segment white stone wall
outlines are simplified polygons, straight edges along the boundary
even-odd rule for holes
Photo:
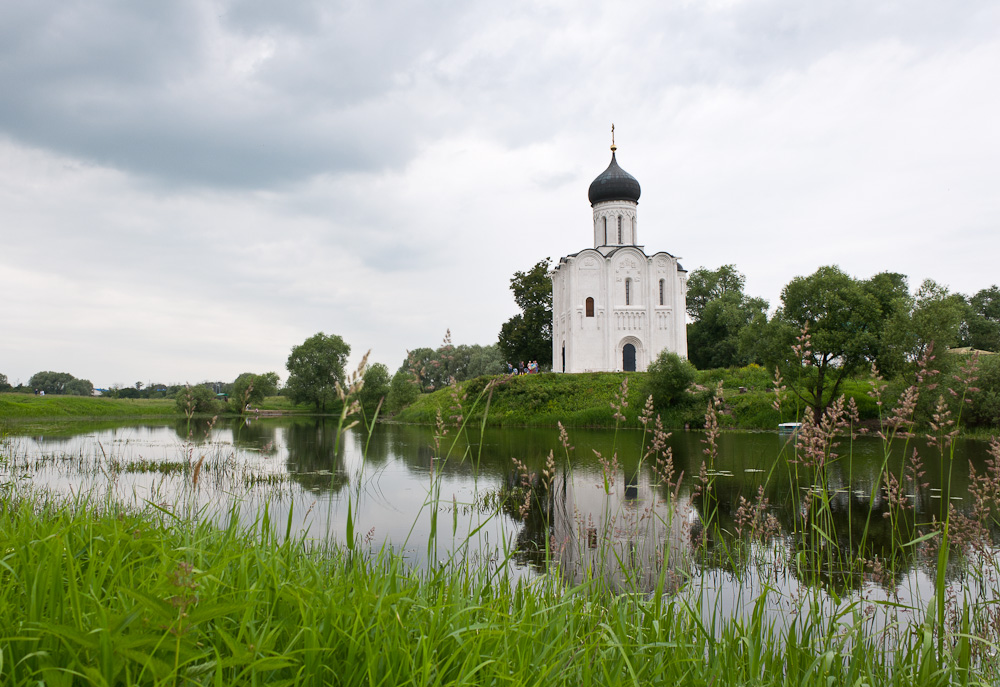
[[[617,371],[623,368],[623,349],[627,343],[636,348],[636,369],[643,372],[664,348],[687,357],[686,322],[686,273],[680,269],[677,259],[668,253],[662,252],[649,256],[638,243],[636,203],[629,201],[607,201],[593,205],[593,229],[594,247],[561,259],[550,275],[553,282],[553,371],[562,372],[565,351],[565,372]],[[586,299],[594,298],[593,317],[586,317]],[[622,222],[621,242],[618,239],[618,217]],[[663,280],[663,302],[660,301],[660,284]]]

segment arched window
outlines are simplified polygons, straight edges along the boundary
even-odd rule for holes
[[[617,220],[618,242],[620,245],[622,242],[622,217],[618,215]]]
[[[608,236],[607,231],[607,219],[606,215],[603,219],[604,229],[604,245],[607,245],[608,240],[607,237]]]
[[[663,305],[665,304],[664,300],[665,280],[660,278],[659,283],[659,305]]]
[[[585,302],[586,312],[586,317],[594,317],[594,300],[592,297],[588,297]]]
[[[636,221],[634,216],[630,218],[631,237],[631,241],[633,244],[637,243],[635,231]]]
[[[625,305],[631,305],[631,279],[627,278],[625,281]]]

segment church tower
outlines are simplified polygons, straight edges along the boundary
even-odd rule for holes
[[[673,255],[662,251],[648,256],[638,241],[637,208],[641,190],[638,181],[619,166],[616,157],[616,147],[612,141],[612,157],[608,168],[591,183],[588,194],[593,213],[593,246],[562,258],[550,274],[553,284],[553,372],[623,371],[642,371],[665,349],[687,357],[686,322],[686,272]]]

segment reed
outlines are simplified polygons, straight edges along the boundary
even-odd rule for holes
[[[475,557],[468,546],[478,530],[461,531],[452,519],[451,536],[459,543],[442,556],[437,547],[440,514],[461,504],[441,502],[441,485],[447,461],[477,461],[468,435],[484,428],[495,388],[487,386],[470,400],[453,389],[447,417],[439,419],[423,516],[431,520],[427,567],[415,567],[386,546],[373,550],[351,516],[341,544],[292,534],[292,517],[276,523],[265,503],[248,526],[238,505],[223,515],[189,508],[125,508],[109,497],[79,495],[66,499],[34,491],[23,483],[0,478],[0,685],[359,684],[446,684],[911,685],[994,684],[1000,676],[995,658],[1000,585],[989,537],[1000,508],[1000,443],[995,443],[988,472],[974,477],[974,509],[955,512],[945,485],[938,514],[928,523],[916,523],[906,492],[921,489],[919,456],[894,474],[885,459],[874,495],[886,500],[893,535],[887,557],[872,549],[870,519],[843,527],[833,513],[843,485],[833,483],[830,466],[849,459],[854,420],[849,403],[836,404],[823,419],[801,418],[805,426],[729,521],[722,511],[714,459],[723,410],[716,401],[706,409],[705,461],[691,500],[700,516],[688,532],[696,558],[684,579],[672,579],[670,562],[682,553],[663,546],[652,579],[639,575],[605,534],[615,527],[616,512],[593,525],[598,546],[590,567],[577,579],[559,574],[564,543],[552,539],[553,492],[574,474],[570,433],[561,431],[562,473],[551,456],[542,468],[518,467],[517,509],[521,519],[538,518],[549,573],[531,581],[513,575],[514,542],[503,542],[493,558]],[[662,422],[623,385],[612,396],[616,423],[634,414],[644,429],[641,463],[650,466],[666,505],[630,522],[672,526],[685,523],[680,494],[683,475],[675,474]],[[934,597],[911,609],[912,620],[875,625],[879,609],[892,610],[901,602],[845,595],[842,579],[884,575],[904,556],[920,556],[935,579]],[[740,613],[727,612],[709,557],[747,585],[739,591],[751,603]],[[765,486],[786,479],[797,517],[791,531],[779,530]],[[942,400],[934,429],[938,448],[947,458],[961,417]],[[193,493],[220,463],[193,446],[183,460]],[[906,403],[885,421],[884,444],[907,440],[914,429]],[[623,489],[616,449],[602,463],[603,490]],[[338,436],[349,428],[350,400],[360,388],[360,374],[345,390]],[[347,499],[351,513],[363,497],[364,464]],[[488,517],[500,517],[510,502],[503,495],[487,502]],[[797,597],[787,597],[782,575],[801,580]],[[956,594],[955,574],[971,576],[975,583]],[[611,585],[602,571],[617,566],[624,573]],[[929,393],[930,380],[920,380],[913,393]],[[767,576],[748,575],[753,565],[768,569]]]

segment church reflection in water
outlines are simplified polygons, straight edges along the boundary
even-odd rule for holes
[[[677,591],[692,574],[693,558],[692,535],[696,536],[701,524],[690,495],[671,496],[643,470],[625,475],[610,476],[607,484],[601,472],[565,471],[556,475],[543,501],[547,507],[527,515],[518,546],[544,552],[544,531],[549,530],[552,561],[565,581],[573,585],[592,583],[612,593],[640,592],[651,593],[659,588],[666,592]],[[531,558],[537,566],[543,565],[544,556]]]

